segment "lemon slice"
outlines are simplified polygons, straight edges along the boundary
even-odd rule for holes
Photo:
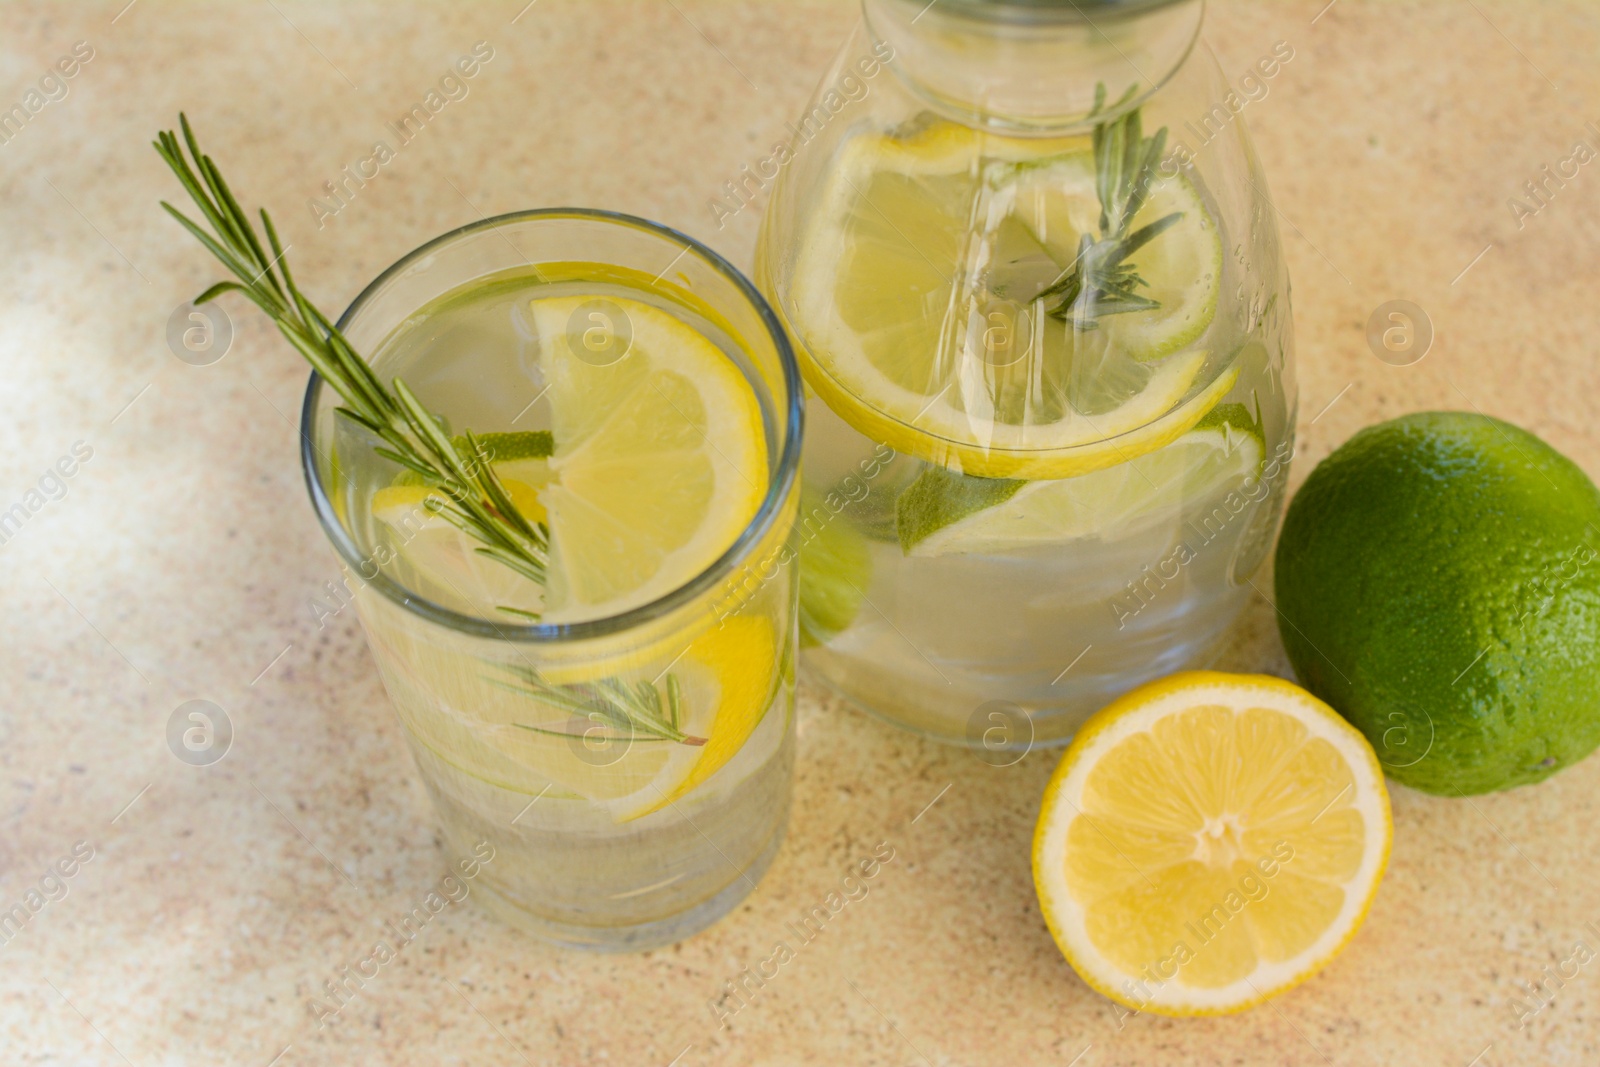
[[[417,742],[470,777],[530,796],[577,797],[604,805],[618,822],[640,818],[675,803],[706,784],[744,748],[772,705],[779,679],[777,634],[766,616],[735,616],[691,642],[670,668],[680,694],[680,730],[701,744],[656,739],[641,731],[630,736],[599,725],[582,712],[552,705],[517,680],[516,672],[461,655],[400,627],[372,627],[370,636],[389,653],[378,658],[401,720]],[[667,700],[665,673],[643,671],[618,681],[631,687],[649,683]]]
[[[1203,333],[1215,311],[1222,262],[1217,230],[1201,198],[1186,178],[1157,179],[1135,225],[1181,210],[1183,219],[1129,258],[1162,302],[1160,309],[1108,317],[1099,329],[1079,333],[1047,312],[1038,294],[1076,259],[1079,234],[1099,226],[1092,157],[1082,141],[1070,147],[991,137],[948,123],[932,123],[907,136],[868,133],[844,145],[797,250],[788,311],[809,383],[830,407],[863,434],[938,465],[982,477],[1062,478],[1109,466],[1160,447],[1189,430],[1231,386],[1238,370],[1211,366],[1204,351],[1181,351]],[[1075,361],[1078,379],[1113,378],[1119,386],[1106,403],[1080,404],[1071,399]]]
[[[614,615],[661,597],[704,570],[732,545],[756,512],[767,488],[767,454],[759,400],[738,367],[707,338],[667,312],[621,296],[609,299],[626,320],[611,327],[629,340],[620,359],[596,363],[585,350],[575,314],[590,298],[572,295],[530,301],[550,407],[555,450],[550,460],[551,482],[539,494],[548,516],[551,552],[544,621],[568,622]]]
[[[429,497],[444,498],[438,491],[416,484],[394,484],[375,491],[370,504],[371,513],[384,530],[386,543],[393,552],[394,577],[405,588],[418,590],[451,606],[468,611],[493,610],[501,606],[537,614],[544,604],[541,590],[515,572],[475,551],[479,543],[428,506]],[[523,459],[493,466],[515,507],[533,523],[546,520],[537,492],[548,479],[548,466],[543,459]]]
[[[779,680],[776,635],[770,621],[761,615],[737,616],[697,639],[673,669],[682,681],[687,718],[681,728],[706,742],[699,746],[672,744],[661,769],[646,786],[612,804],[613,817],[626,822],[668,807],[705,784],[745,747],[771,704]]]
[[[1067,960],[1091,987],[1131,1008],[1173,1016],[1239,1012],[1305,980],[1333,959],[1352,938],[1368,911],[1387,862],[1392,834],[1388,799],[1378,761],[1362,735],[1321,702],[1293,684],[1268,676],[1188,672],[1147,684],[1092,716],[1066,752],[1045,793],[1033,848],[1034,877],[1043,916]]]
[[[953,476],[931,467],[898,498],[898,527],[902,544],[912,556],[1005,553],[1082,538],[1113,541],[1160,522],[1174,523],[1181,510],[1233,488],[1243,488],[1259,475],[1265,455],[1261,429],[1248,420],[1241,405],[1227,404],[1213,410],[1199,426],[1166,446],[1122,464],[1067,479],[988,483],[1012,491],[1009,497],[954,522],[948,512],[961,504],[961,495],[927,491]]]
[[[1215,315],[1221,284],[1222,250],[1219,234],[1206,205],[1191,182],[1181,174],[1165,177],[1158,172],[1152,179],[1147,200],[1130,225],[1130,232],[1175,212],[1184,216],[1174,228],[1136,251],[1127,260],[1147,282],[1139,293],[1157,301],[1160,307],[1148,311],[1107,316],[1096,331],[1105,344],[1143,362],[1165,357],[1198,339]],[[1011,186],[1014,215],[1034,238],[1050,250],[1076,246],[1080,233],[1098,234],[1098,205],[1092,157],[1080,155],[1042,163],[1021,165]]]

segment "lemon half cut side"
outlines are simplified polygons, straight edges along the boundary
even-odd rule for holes
[[[1043,917],[1068,962],[1095,990],[1135,1010],[1180,1016],[1236,1013],[1301,983],[1323,968],[1349,943],[1370,908],[1389,855],[1393,827],[1381,767],[1364,737],[1326,705],[1291,683],[1268,676],[1186,671],[1138,688],[1092,716],[1064,755],[1044,796],[1033,848],[1034,878]]]

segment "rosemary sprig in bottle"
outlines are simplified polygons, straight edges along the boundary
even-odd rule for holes
[[[1143,137],[1139,108],[1134,108],[1113,121],[1097,123],[1092,134],[1097,193],[1101,206],[1098,239],[1082,233],[1076,260],[1039,296],[1056,302],[1047,306],[1051,316],[1069,321],[1076,331],[1097,329],[1100,317],[1159,308],[1159,302],[1137,291],[1148,284],[1126,259],[1183,218],[1183,212],[1173,212],[1130,233],[1131,222],[1145,204],[1156,165],[1166,144],[1167,129],[1163,126],[1152,138]],[[1097,85],[1091,117],[1103,112],[1107,92],[1103,83]],[[1112,108],[1126,103],[1138,89],[1135,84]]]
[[[545,524],[530,522],[518,512],[492,468],[486,448],[468,431],[464,436],[465,449],[458,446],[399,377],[387,389],[335,326],[296,288],[271,218],[263,208],[259,215],[268,242],[264,248],[248,215],[239,206],[216,164],[201,152],[185,115],[180,114],[183,144],[172,131],[162,131],[153,145],[181,182],[211,228],[210,233],[164,200],[161,205],[240,280],[218,282],[193,300],[199,305],[228,292],[240,292],[274,320],[280,331],[346,403],[334,410],[382,440],[374,452],[416,473],[436,493],[427,497],[423,505],[479,542],[474,550],[543,585],[548,557],[548,530]]]

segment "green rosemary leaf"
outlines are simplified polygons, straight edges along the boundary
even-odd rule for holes
[[[587,735],[568,731],[554,730],[521,723],[512,723],[513,726],[536,733],[573,740],[581,740]],[[601,739],[611,741],[646,742],[658,742],[673,741],[677,739],[665,737],[640,737],[636,735],[626,733],[619,736],[610,736]]]
[[[1173,212],[1140,228],[1128,237],[1122,244],[1121,255],[1125,257],[1179,222],[1184,216],[1184,212]]]
[[[687,735],[680,728],[682,717],[682,691],[676,675],[669,674],[666,679],[667,701],[663,710],[660,692],[654,684],[639,679],[632,687],[618,677],[608,677],[589,684],[551,685],[532,666],[507,664],[501,666],[519,682],[512,684],[491,676],[486,679],[496,686],[531,697],[552,707],[594,720],[597,716],[624,738],[642,741],[668,741],[702,746],[706,739]],[[571,738],[580,735],[517,723],[518,727]],[[527,614],[514,609],[505,609],[517,614]]]
[[[379,446],[373,446],[374,454],[400,465],[421,476],[425,485],[438,481],[438,472],[432,468],[419,463],[414,459],[396,451]],[[341,407],[335,409],[337,413],[345,415],[359,422],[364,422],[350,409]]]
[[[270,263],[262,252],[247,218],[228,192],[215,165],[209,157],[201,156],[197,160],[200,177],[221,209],[219,213],[225,224],[235,247],[248,251],[251,255],[257,279]]]
[[[668,674],[667,681],[669,723],[675,729],[680,728],[682,698],[681,687],[676,675]]]
[[[470,431],[464,433],[467,443],[466,454],[472,457],[471,475],[495,511],[526,538],[536,536],[532,528],[516,509],[487,459],[487,453],[479,444]],[[446,437],[445,442],[453,452],[457,452],[453,441]],[[468,470],[464,462],[462,470]]]
[[[534,567],[523,557],[497,546],[480,545],[473,548],[476,553],[495,560],[523,575],[531,581],[542,585],[546,577],[543,567]]]
[[[1102,316],[1156,309],[1160,303],[1133,291],[1147,284],[1124,260],[1182,219],[1182,212],[1172,213],[1129,234],[1129,226],[1148,200],[1155,169],[1166,143],[1167,131],[1164,126],[1152,137],[1144,137],[1140,109],[1134,108],[1112,121],[1097,121],[1092,136],[1096,189],[1100,201],[1099,240],[1082,233],[1077,258],[1039,295],[1048,301],[1047,310],[1054,317],[1068,320],[1077,331],[1096,329]],[[1091,118],[1105,111],[1106,95],[1104,83],[1097,84]],[[1112,109],[1123,107],[1137,93],[1137,85],[1130,86]]]
[[[245,286],[235,282],[222,281],[215,284],[193,299],[192,303],[198,305],[206,303],[227,292],[239,291],[248,295],[248,291]]]
[[[234,256],[233,252],[224,249],[221,245],[190,219],[166,201],[161,201],[160,205],[191,233],[203,245],[232,272],[237,276],[248,281],[249,276],[247,270]]]

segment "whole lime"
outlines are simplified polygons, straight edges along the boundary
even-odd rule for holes
[[[1301,681],[1365,733],[1391,777],[1433,794],[1482,793],[1541,780],[1590,753],[1600,741],[1600,492],[1578,467],[1535,436],[1506,422],[1466,412],[1412,414],[1362,430],[1324,460],[1309,476],[1287,513],[1276,557],[1275,583],[1280,633]]]

